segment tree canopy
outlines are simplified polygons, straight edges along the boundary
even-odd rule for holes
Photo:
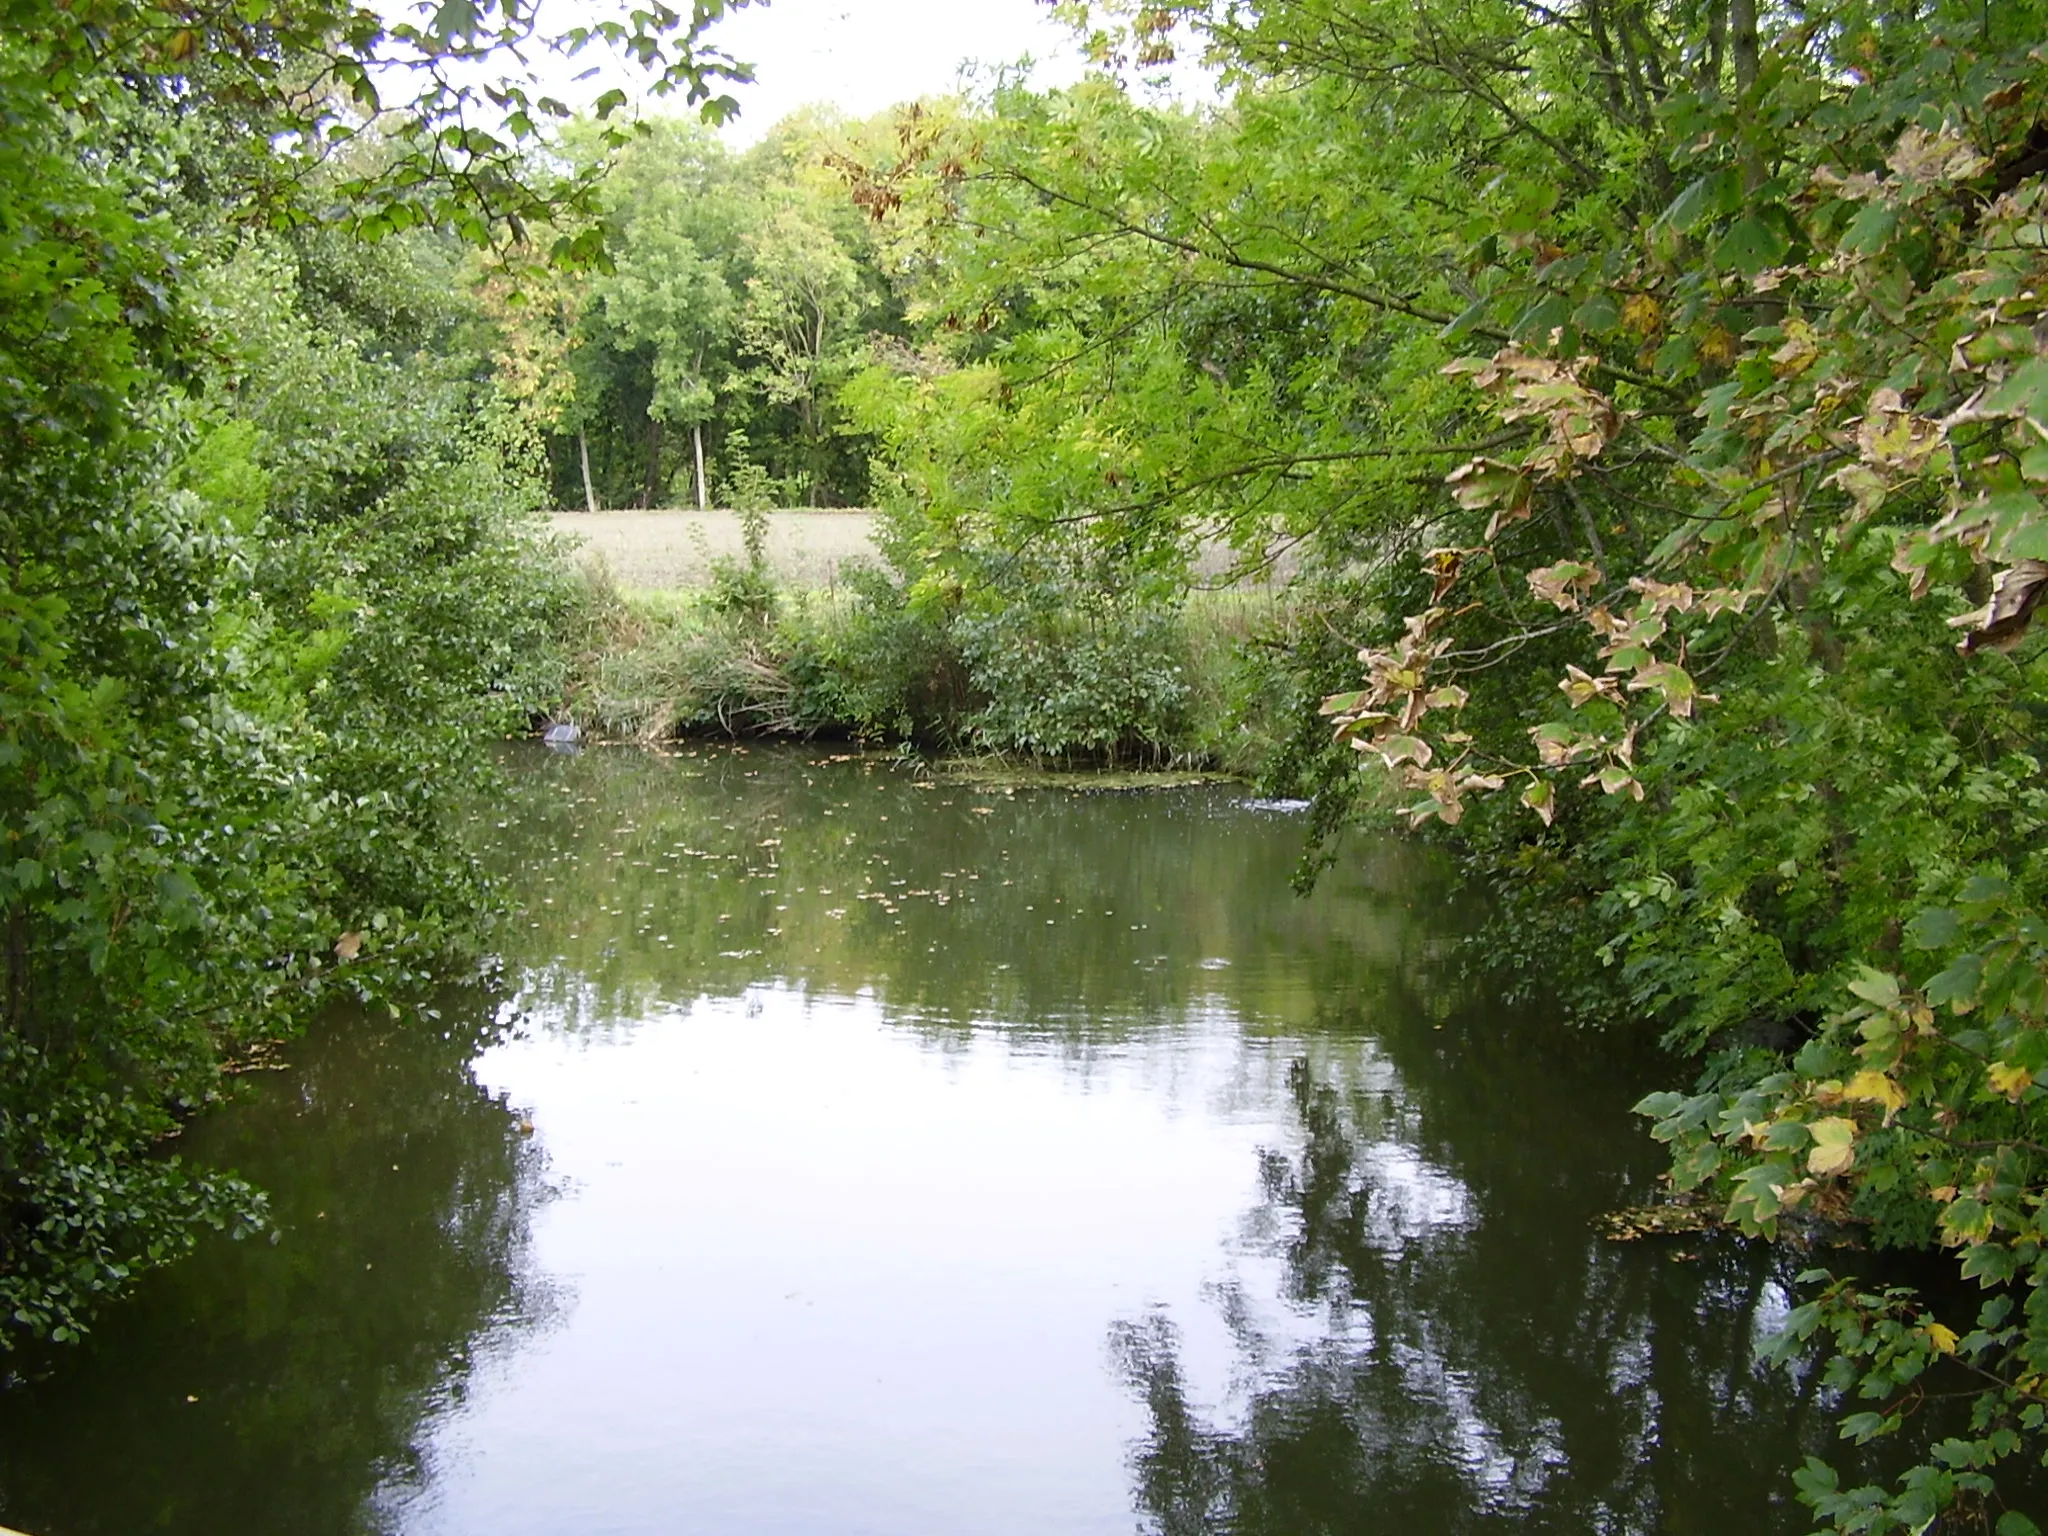
[[[77,1338],[95,1305],[211,1228],[261,1222],[257,1192],[156,1151],[193,1109],[219,1096],[223,1069],[337,996],[423,1012],[427,984],[478,954],[492,907],[455,823],[456,789],[473,778],[478,734],[522,724],[560,690],[557,635],[569,592],[521,521],[540,497],[517,426],[518,395],[492,383],[467,285],[545,218],[564,261],[599,250],[580,222],[601,165],[548,174],[530,159],[545,120],[569,113],[518,82],[471,84],[484,57],[547,46],[526,7],[448,0],[415,22],[324,4],[19,3],[0,18],[0,819],[0,1341]],[[720,111],[715,86],[739,68],[698,42],[723,5],[704,0],[687,17],[659,6],[598,20],[555,42],[616,44],[653,73],[655,86]]]

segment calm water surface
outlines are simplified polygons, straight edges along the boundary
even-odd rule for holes
[[[1663,1069],[1572,1045],[1446,978],[1458,918],[1426,864],[1399,846],[1353,848],[1312,900],[1290,894],[1300,822],[1221,788],[1134,795],[986,791],[819,753],[516,755],[512,794],[483,825],[528,909],[506,946],[506,984],[435,998],[436,1018],[336,1018],[187,1138],[187,1154],[238,1166],[273,1192],[275,1241],[218,1242],[148,1285],[43,1379],[0,1395],[0,1520],[45,1536],[154,1533],[974,1536],[978,1533],[1697,1532],[1806,1530],[1786,1479],[1806,1448],[1832,1449],[1832,1419],[1797,1383],[1752,1366],[1753,1342],[1787,1307],[1787,1262],[1725,1244],[1614,1246],[1591,1231],[1596,1213],[1649,1195],[1660,1160],[1626,1109]]]

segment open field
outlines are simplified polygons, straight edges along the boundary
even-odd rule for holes
[[[661,510],[553,514],[549,520],[554,530],[575,540],[602,559],[619,585],[630,590],[673,590],[707,586],[715,559],[744,557],[740,516],[728,511]],[[795,588],[828,589],[838,584],[840,571],[851,562],[876,559],[872,538],[873,514],[859,511],[780,511],[769,514],[767,555],[778,582]]]
[[[603,559],[619,586],[632,591],[688,590],[708,586],[715,559],[744,557],[740,515],[731,511],[629,510],[597,513],[557,512],[548,518],[552,528]],[[794,510],[770,512],[766,554],[778,583],[794,589],[828,590],[838,586],[842,569],[857,561],[876,561],[872,512]],[[1204,549],[1195,566],[1200,577],[1214,582],[1230,568],[1230,551],[1214,544]],[[1275,578],[1283,582],[1295,563],[1284,555],[1276,567]],[[1255,591],[1265,584],[1247,583]]]

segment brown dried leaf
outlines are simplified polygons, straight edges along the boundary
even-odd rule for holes
[[[1694,605],[1696,597],[1693,587],[1684,583],[1665,583],[1642,577],[1630,579],[1630,587],[1642,595],[1656,616],[1662,616],[1672,611],[1689,612]]]
[[[1563,561],[1528,572],[1526,579],[1534,595],[1551,603],[1561,611],[1572,612],[1580,608],[1579,594],[1591,592],[1605,578],[1598,567],[1576,561]]]
[[[2025,636],[2036,608],[2048,593],[2048,562],[2025,559],[1996,574],[1992,599],[1985,607],[1949,620],[1951,627],[1970,631],[1957,648],[1966,656],[1985,646],[2001,651],[2011,651]]]
[[[1938,133],[1932,134],[1916,125],[1905,130],[1886,164],[1902,180],[1927,184],[1968,180],[1986,169],[1989,163],[1952,127],[1945,124]]]
[[[1609,677],[1595,678],[1576,665],[1567,664],[1567,678],[1560,681],[1559,688],[1566,693],[1574,708],[1582,707],[1596,697],[1605,698],[1618,703],[1621,699],[1620,687],[1616,679]]]

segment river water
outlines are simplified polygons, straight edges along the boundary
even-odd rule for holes
[[[499,985],[452,989],[406,1017],[335,1017],[186,1137],[186,1154],[240,1168],[273,1194],[272,1240],[219,1241],[149,1281],[41,1379],[0,1394],[0,1521],[45,1536],[150,1533],[661,1536],[1330,1533],[1805,1531],[1788,1474],[1807,1451],[1834,1448],[1832,1416],[1803,1384],[1753,1365],[1754,1342],[1784,1313],[1794,1261],[1722,1241],[1607,1242],[1592,1218],[1650,1195],[1661,1160],[1627,1106],[1671,1069],[1506,1013],[1449,966],[1462,920],[1425,858],[1399,845],[1351,846],[1311,899],[1291,894],[1302,821],[1223,786],[1120,795],[980,788],[870,760],[731,749],[512,756],[512,788],[481,826],[524,902]]]

